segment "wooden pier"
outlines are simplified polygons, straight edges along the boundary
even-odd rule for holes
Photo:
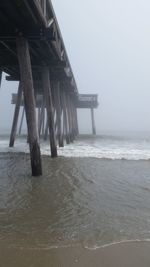
[[[98,106],[97,95],[79,95],[73,72],[67,54],[63,40],[55,14],[50,0],[2,0],[0,3],[0,80],[1,82],[2,72],[8,73],[6,77],[7,81],[19,81],[18,94],[13,96],[11,104],[15,104],[15,109],[10,139],[10,147],[14,146],[17,129],[20,107],[23,106],[23,111],[19,131],[20,134],[25,112],[28,132],[28,140],[30,149],[32,176],[38,176],[42,174],[42,167],[40,151],[39,138],[41,135],[46,140],[49,135],[51,155],[53,157],[57,157],[57,143],[60,147],[64,147],[64,139],[67,144],[74,141],[79,133],[77,115],[77,108],[91,108],[93,134],[96,134],[94,118],[94,108]],[[38,121],[36,118],[36,107],[38,110]]]

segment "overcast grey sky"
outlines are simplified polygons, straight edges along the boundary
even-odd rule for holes
[[[114,130],[114,131],[125,130],[139,130],[150,131],[150,36],[150,18],[149,14],[150,8],[150,2],[147,0],[94,0],[53,0],[54,9],[61,29],[66,47],[78,86],[79,92],[84,93],[98,93],[100,105],[96,113],[96,121],[98,132]],[[0,125],[2,122],[2,117],[6,108],[10,111],[10,107],[6,106],[7,92],[16,86],[10,84],[8,85],[3,81],[0,93]],[[80,112],[80,123],[85,121],[85,115],[88,119],[89,112]],[[85,126],[83,122],[81,128],[91,129],[88,121]],[[7,124],[7,115],[4,123]]]
[[[96,116],[97,127],[101,130],[150,130],[150,37],[150,17],[149,13],[150,7],[150,2],[147,0],[88,0],[53,0],[54,7],[59,21],[69,56],[78,86],[80,92],[99,93],[99,98],[100,106]]]

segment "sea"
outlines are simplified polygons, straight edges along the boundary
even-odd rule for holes
[[[31,173],[29,151],[28,145],[25,137],[17,138],[14,148],[9,148],[9,135],[0,135],[0,248],[37,249],[41,250],[80,245],[91,250],[114,243],[136,240],[141,240],[150,241],[150,133],[139,133],[133,134],[121,133],[102,134],[97,136],[83,135],[79,136],[75,142],[62,148],[58,148],[59,157],[55,159],[50,158],[50,146],[48,141],[45,142],[41,140],[41,148],[43,168],[43,175],[39,177],[32,177]]]

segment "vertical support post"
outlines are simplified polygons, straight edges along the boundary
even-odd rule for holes
[[[43,129],[44,119],[45,111],[45,107],[44,96],[42,99],[41,108],[39,114],[39,120],[38,118],[39,124],[38,128],[39,136],[40,138],[41,132],[42,129],[42,135],[43,133]]]
[[[46,0],[42,0],[41,3],[42,8],[44,16],[46,17],[47,10],[46,9]]]
[[[62,111],[61,105],[60,92],[60,88],[59,83],[58,81],[55,85],[55,88],[54,88],[56,95],[56,109],[57,117],[57,121],[58,133],[57,131],[58,137],[59,147],[64,147],[63,139],[62,130],[62,117],[61,119]]]
[[[91,113],[92,127],[92,131],[93,135],[96,135],[96,131],[95,122],[94,114],[94,110],[95,109],[91,108]]]
[[[16,135],[17,129],[18,120],[20,108],[21,101],[22,95],[22,88],[21,83],[19,83],[18,90],[17,99],[15,109],[13,121],[11,132],[10,138],[9,147],[13,147],[14,145]]]
[[[46,66],[43,67],[42,75],[42,79],[44,92],[46,105],[47,112],[47,116],[49,129],[50,138],[51,156],[53,157],[57,157],[57,150],[55,134],[54,119],[52,100],[52,95],[51,91],[50,82],[49,68]]]
[[[79,134],[79,129],[78,122],[77,109],[78,108],[74,107],[75,111],[75,117],[76,131],[76,136],[80,135]]]
[[[0,88],[1,88],[2,76],[2,71],[0,69]]]
[[[18,37],[17,40],[17,49],[19,64],[20,70],[21,84],[24,96],[24,102],[26,115],[28,131],[28,136],[30,151],[31,162],[32,174],[34,176],[38,176],[42,174],[41,157],[38,133],[36,121],[36,109],[34,91],[33,85],[33,81],[31,65],[31,64],[28,41],[23,37]]]
[[[73,138],[74,140],[77,135],[76,122],[75,111],[75,107],[74,102],[72,97],[70,97],[70,101],[71,111],[72,125],[72,132]]]
[[[47,118],[46,122],[44,136],[44,140],[46,141],[48,137],[48,120]]]
[[[66,95],[67,103],[67,111],[68,117],[69,131],[70,142],[73,142],[74,141],[73,132],[72,116],[71,105],[70,101],[70,97],[69,94]]]
[[[67,111],[66,96],[65,92],[63,90],[62,93],[62,100],[63,116],[63,122],[64,126],[62,127],[65,129],[63,129],[66,140],[66,143],[69,144],[70,144],[70,142],[69,129],[68,129],[69,127],[68,122]]]
[[[52,81],[51,86],[52,101],[53,105],[53,113],[54,123],[55,135],[56,139],[56,143],[57,145],[58,137],[57,133],[58,131],[58,119],[57,104],[57,97],[56,92],[55,88],[56,89],[54,81],[53,83]]]
[[[38,129],[39,136],[40,138],[40,133],[39,130],[40,132],[39,128],[40,130],[40,125],[41,113],[41,109],[42,108],[38,107]]]
[[[45,121],[45,104],[44,107],[43,112],[43,116],[42,129],[42,137],[44,137],[44,133]]]
[[[73,99],[71,99],[71,104],[72,112],[72,116],[73,120],[72,118],[73,122],[73,136],[76,137],[77,137],[78,133],[79,133],[78,128],[77,112],[75,105],[75,103]]]
[[[21,135],[22,127],[24,118],[25,108],[23,107],[21,119],[19,130],[18,134]]]

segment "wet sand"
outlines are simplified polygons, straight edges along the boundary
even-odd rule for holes
[[[85,249],[81,247],[69,248],[61,248],[46,250],[38,250],[8,249],[4,249],[0,250],[0,258],[2,263],[1,267],[63,267],[135,267],[150,267],[150,242],[130,242],[128,243],[124,243],[113,245],[107,247],[94,250]]]

